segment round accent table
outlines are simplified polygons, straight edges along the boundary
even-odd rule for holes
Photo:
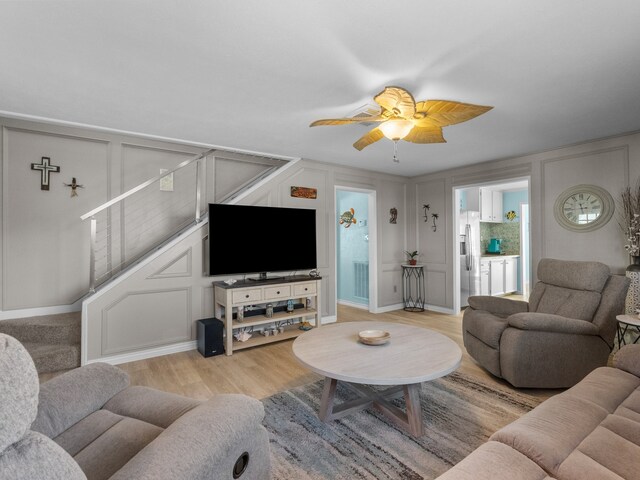
[[[424,266],[422,265],[408,265],[403,264],[401,266],[403,270],[403,296],[404,310],[412,312],[420,312],[424,311],[425,295]]]
[[[318,417],[325,422],[371,407],[383,414],[396,425],[417,437],[424,433],[420,400],[420,383],[445,376],[458,368],[462,357],[461,349],[454,341],[439,333],[423,328],[393,323],[364,321],[337,323],[304,333],[295,340],[292,347],[294,356],[307,368],[325,377],[325,382]],[[390,341],[384,345],[372,346],[358,342],[358,332],[364,330],[382,330],[390,333]],[[359,397],[334,406],[335,394],[338,380]],[[406,406],[406,413],[388,401],[404,395]],[[372,389],[364,385],[394,386],[385,390]]]
[[[635,344],[640,341],[640,319],[637,315],[617,315],[616,318],[618,322],[617,329],[617,333],[616,337],[619,348],[627,344],[625,337],[628,332],[635,336],[632,343]]]

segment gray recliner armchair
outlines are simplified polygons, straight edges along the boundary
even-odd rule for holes
[[[488,296],[471,296],[463,317],[463,340],[468,353],[481,365],[495,376],[505,379],[515,387],[546,388],[564,388],[572,386],[597,367],[605,366],[613,346],[617,325],[616,316],[623,311],[629,280],[623,276],[611,275],[608,267],[603,263],[541,259],[537,272],[538,280],[527,302]]]
[[[268,435],[261,423],[264,416],[262,403],[245,395],[218,395],[204,402],[145,387],[129,386],[128,375],[120,369],[104,363],[95,363],[68,372],[39,385],[36,370],[29,354],[15,338],[0,333],[0,480],[45,479],[76,480],[135,480],[270,479],[270,456]]]

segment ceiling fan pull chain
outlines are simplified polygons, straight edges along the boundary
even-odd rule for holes
[[[393,160],[395,163],[399,163],[399,159],[397,157],[397,150],[398,142],[396,139],[394,142],[394,155]]]

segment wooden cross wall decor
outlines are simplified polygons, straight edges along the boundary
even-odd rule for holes
[[[40,164],[32,163],[30,169],[41,172],[41,190],[49,190],[50,182],[50,173],[60,173],[60,166],[51,165],[49,157],[42,157]]]

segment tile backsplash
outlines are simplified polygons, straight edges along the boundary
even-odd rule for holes
[[[480,233],[482,254],[486,252],[490,239],[495,238],[502,239],[502,252],[508,255],[520,255],[520,223],[518,222],[493,223],[485,222],[480,222]]]

